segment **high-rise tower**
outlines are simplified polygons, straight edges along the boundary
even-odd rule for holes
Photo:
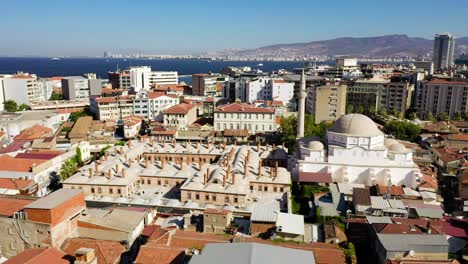
[[[442,34],[437,34],[435,37],[434,42],[433,57],[434,67],[436,70],[440,70],[448,68],[452,66],[454,61],[453,59],[454,55],[454,39],[452,35],[447,33]]]
[[[304,131],[305,111],[305,100],[307,95],[306,88],[306,83],[304,69],[302,71],[300,82],[300,86],[298,92],[299,92],[298,96],[299,102],[298,112],[297,125],[297,138],[303,138],[304,136]]]

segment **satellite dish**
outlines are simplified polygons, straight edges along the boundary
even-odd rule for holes
[[[408,254],[410,257],[414,257],[415,255],[415,251],[414,250],[410,250]]]

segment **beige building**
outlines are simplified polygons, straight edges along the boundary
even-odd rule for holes
[[[164,126],[169,127],[176,127],[180,130],[186,130],[190,125],[196,121],[197,117],[197,109],[194,105],[186,103],[182,103],[177,105],[176,105],[169,108],[164,111]]]
[[[229,226],[232,220],[233,216],[232,212],[228,210],[220,210],[209,208],[204,211],[203,216],[203,223],[204,227],[203,231],[209,233],[218,233],[223,234],[225,233],[225,229]]]
[[[346,107],[346,93],[347,87],[345,84],[335,83],[330,83],[326,85],[319,86],[309,89],[307,97],[307,112],[314,115],[316,124],[320,123],[324,121],[334,121],[341,116],[345,115]]]
[[[367,110],[372,109],[375,111],[383,110],[390,111],[398,111],[403,117],[405,114],[407,109],[410,107],[414,85],[407,82],[391,82],[390,80],[378,79],[368,79],[364,80],[358,80],[347,86],[347,93],[346,97],[347,105],[353,105],[355,110],[360,106]]]
[[[107,119],[115,120],[134,115],[133,97],[129,96],[121,96],[117,97],[90,97],[90,111],[95,115],[96,119],[101,120],[109,120]]]
[[[233,103],[231,104],[223,105],[217,108],[214,113],[214,129],[217,131],[223,131],[227,129],[234,129],[238,130],[240,129],[247,130],[250,134],[254,134],[258,132],[272,132],[277,131],[277,127],[275,113],[275,108],[270,108],[256,107],[252,105],[240,103]]]
[[[450,81],[438,79],[419,82],[415,94],[415,99],[414,101],[415,107],[419,114],[420,118],[427,118],[427,115],[430,111],[435,117],[441,113],[446,113],[452,117],[459,113],[464,113],[468,112],[468,107],[467,103],[468,95],[468,82],[462,81]]]

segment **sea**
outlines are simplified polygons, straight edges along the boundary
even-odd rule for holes
[[[0,57],[0,74],[9,73],[15,73],[19,71],[35,74],[40,77],[67,76],[72,76],[81,75],[85,73],[95,73],[100,78],[107,79],[107,72],[114,71],[118,69],[123,70],[130,66],[151,66],[153,71],[177,71],[180,77],[180,81],[191,83],[191,74],[200,73],[219,72],[224,68],[230,66],[249,66],[253,69],[258,69],[267,72],[281,69],[290,70],[303,66],[305,62],[289,61],[231,61],[213,60],[191,59],[117,59],[95,58],[61,58],[57,61],[50,58]]]

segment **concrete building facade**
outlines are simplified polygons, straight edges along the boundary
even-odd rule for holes
[[[307,112],[314,115],[316,124],[320,123],[324,121],[334,121],[341,116],[345,115],[346,111],[346,97],[347,85],[338,83],[333,84],[332,83],[322,86],[318,86],[308,90],[307,101]]]

